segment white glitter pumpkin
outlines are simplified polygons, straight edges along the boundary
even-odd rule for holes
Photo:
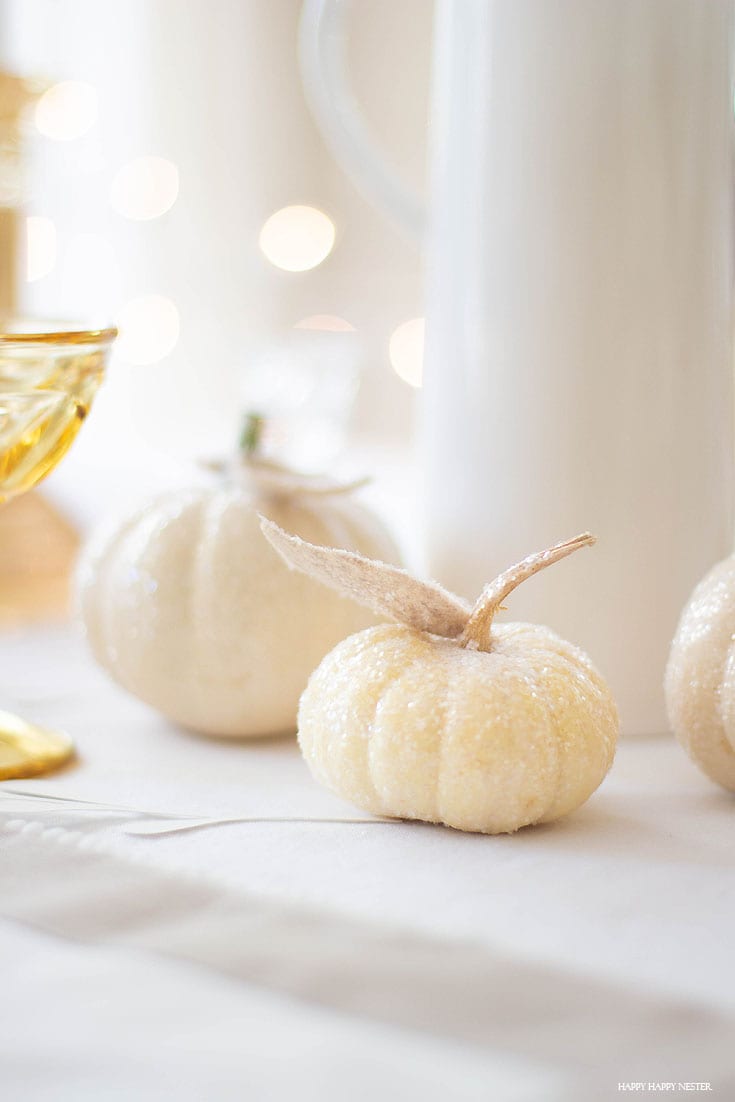
[[[215,485],[168,493],[97,534],[84,552],[77,575],[78,604],[90,647],[99,662],[120,685],[174,721],[199,732],[223,736],[256,736],[295,730],[298,698],[312,670],[329,650],[345,636],[375,622],[375,617],[310,579],[290,572],[260,532],[258,513],[263,513],[307,538],[400,561],[395,544],[373,513],[348,498],[350,488],[297,477],[269,464],[245,464],[236,480],[221,480]]]
[[[735,556],[717,564],[695,589],[683,612],[672,644],[665,677],[665,689],[669,721],[678,740],[690,756],[706,775],[726,788],[735,791]]]
[[[526,825],[552,821],[580,806],[603,780],[613,760],[618,728],[616,708],[609,689],[586,655],[544,627],[521,623],[492,625],[493,616],[509,592],[532,574],[594,540],[586,535],[524,560],[488,586],[473,609],[434,584],[418,582],[405,572],[352,555],[310,546],[263,521],[264,532],[288,562],[399,622],[367,629],[341,642],[315,670],[301,699],[298,725],[300,747],[315,777],[341,796],[374,814],[443,823],[462,830],[489,833],[512,832]]]

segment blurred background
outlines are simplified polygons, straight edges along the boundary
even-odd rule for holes
[[[0,0],[0,314],[113,321],[121,328],[109,376],[76,448],[38,493],[17,501],[0,517],[0,605],[28,592],[28,576],[65,574],[79,537],[111,503],[194,477],[193,459],[224,456],[235,444],[246,410],[271,416],[269,445],[281,458],[311,470],[357,463],[367,448],[373,466],[389,454],[391,471],[409,442],[424,353],[420,250],[360,196],[325,147],[306,103],[298,65],[299,0]],[[408,186],[423,194],[432,6],[425,0],[355,4],[350,23],[351,81],[377,141]]]
[[[348,413],[353,435],[399,447],[410,435],[415,388],[420,384],[422,340],[420,251],[357,194],[321,141],[304,98],[298,64],[299,0],[60,0],[1,0],[0,58],[7,103],[3,144],[3,314],[15,309],[36,316],[113,319],[122,330],[109,379],[76,451],[48,484],[47,492],[69,497],[80,518],[98,502],[93,484],[112,467],[124,482],[128,473],[146,479],[176,460],[224,452],[236,438],[243,410],[254,405],[300,421],[295,458],[316,468],[334,460]],[[355,5],[350,33],[354,89],[379,142],[408,185],[423,191],[432,4],[408,0],[396,10],[389,0]]]

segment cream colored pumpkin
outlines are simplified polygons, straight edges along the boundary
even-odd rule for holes
[[[360,807],[379,815],[438,822],[460,829],[488,833],[511,832],[530,824],[552,821],[579,807],[600,784],[612,763],[617,734],[617,712],[609,688],[585,654],[544,627],[521,623],[492,625],[492,617],[506,595],[526,577],[592,539],[586,536],[526,560],[489,585],[472,612],[439,587],[416,582],[403,572],[338,553],[322,552],[264,524],[264,531],[290,563],[369,602],[378,611],[404,622],[371,627],[345,640],[326,656],[309,681],[299,707],[298,734],[301,749],[316,779]]]
[[[245,482],[229,482],[166,494],[99,533],[84,552],[77,574],[78,605],[93,655],[120,685],[177,723],[203,733],[225,736],[256,736],[294,730],[299,696],[312,670],[336,643],[375,620],[374,616],[308,578],[289,571],[260,532],[258,512],[312,540],[399,560],[396,546],[376,517],[338,488],[296,479],[264,466],[255,476],[245,470]]]
[[[678,740],[690,756],[706,775],[726,788],[735,791],[735,556],[717,564],[695,589],[683,612],[672,644],[665,677],[665,689],[669,721]]]

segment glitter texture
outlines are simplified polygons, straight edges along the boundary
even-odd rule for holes
[[[466,831],[502,833],[559,818],[581,805],[603,780],[613,760],[618,726],[616,707],[608,687],[584,653],[545,628],[528,624],[493,625],[490,651],[480,651],[400,625],[388,624],[368,629],[341,642],[316,669],[302,697],[299,712],[299,745],[315,777],[342,797],[375,814],[437,822]]]
[[[171,493],[98,533],[84,553],[77,576],[78,603],[93,655],[120,685],[179,724],[204,733],[227,736],[255,736],[294,730],[299,696],[315,666],[338,641],[376,621],[371,613],[287,567],[264,538],[259,527],[258,512],[308,539],[398,562],[398,549],[372,513],[344,496],[261,493],[230,483]]]
[[[728,558],[714,567],[696,588],[681,617],[672,646],[666,671],[665,688],[669,720],[679,742],[704,773],[725,788],[735,791],[735,558]]]

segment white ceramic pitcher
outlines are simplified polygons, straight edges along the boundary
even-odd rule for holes
[[[661,677],[678,614],[697,578],[731,549],[733,490],[732,302],[733,298],[733,4],[722,0],[439,0],[436,12],[432,118],[432,202],[427,239],[427,319],[421,450],[430,573],[469,598],[500,569],[528,552],[588,528],[599,536],[598,548],[542,575],[512,595],[511,618],[540,620],[586,649],[614,686],[626,732],[649,733],[665,730]],[[401,190],[374,152],[344,82],[344,0],[307,0],[302,27],[302,60],[308,94],[328,141],[364,191],[417,235],[425,221],[416,201]]]

